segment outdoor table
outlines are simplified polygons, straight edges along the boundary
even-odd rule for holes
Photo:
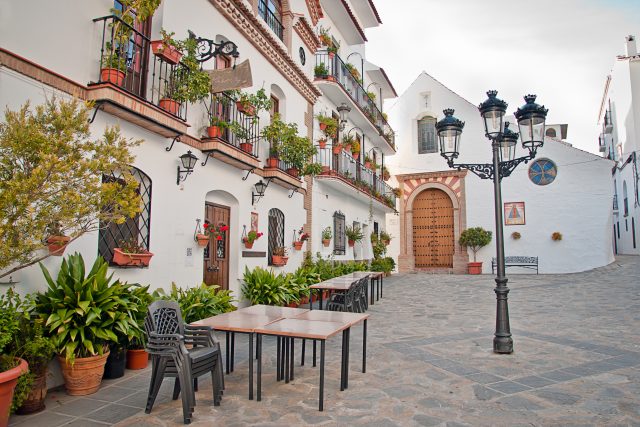
[[[348,360],[348,344],[347,340],[350,323],[346,322],[318,321],[294,318],[285,318],[255,329],[258,355],[257,368],[257,400],[261,401],[262,348],[262,335],[272,335],[284,338],[286,348],[293,347],[294,338],[321,340],[320,358],[319,399],[319,411],[323,411],[324,387],[325,347],[326,340],[340,332],[343,332],[342,364],[341,381],[341,390],[345,383],[345,365]],[[288,351],[285,355],[285,377],[288,383],[289,375],[293,380],[293,357],[289,358]]]
[[[327,290],[331,291],[346,292],[357,279],[351,278],[339,278],[339,277],[320,282],[310,286],[310,289],[318,289],[322,291]],[[319,307],[321,311],[323,308],[323,292],[321,292],[319,299]]]

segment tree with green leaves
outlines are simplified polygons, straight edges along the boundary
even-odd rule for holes
[[[63,234],[75,239],[88,232],[95,231],[111,222],[121,223],[141,212],[141,200],[138,190],[138,183],[129,170],[134,158],[129,149],[142,142],[124,138],[117,127],[107,127],[101,138],[92,140],[88,120],[91,106],[74,99],[65,101],[54,97],[32,109],[28,102],[16,111],[6,110],[4,121],[0,126],[0,278],[41,261],[50,255],[45,251],[46,239],[53,234]],[[102,177],[117,174],[119,179],[103,182]]]
[[[461,234],[459,240],[459,244],[466,247],[470,248],[473,252],[474,256],[474,262],[476,262],[476,255],[479,250],[490,243],[492,238],[492,232],[486,230],[481,227],[474,227],[464,230]]]

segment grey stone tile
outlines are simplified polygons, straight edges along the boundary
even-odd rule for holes
[[[520,395],[513,396],[506,396],[496,400],[501,403],[507,407],[511,410],[515,410],[536,411],[543,409],[543,407],[535,402]]]
[[[80,418],[79,418],[64,426],[79,427],[100,427],[109,426],[113,424],[99,422],[97,421]]]
[[[16,416],[12,417],[12,421],[16,419],[15,425],[22,427],[57,427],[68,423],[74,419],[74,417],[50,412],[48,410],[41,413],[30,416],[24,416],[26,417]]]
[[[473,385],[473,389],[475,397],[479,400],[483,401],[492,399],[497,397],[504,396],[504,393],[491,389],[481,385]]]
[[[532,391],[533,394],[552,403],[556,405],[573,405],[580,401],[580,397],[578,395],[572,394],[562,390],[549,388],[544,389]]]
[[[487,386],[492,389],[500,392],[506,394],[518,393],[519,392],[532,389],[530,387],[510,381],[501,381],[503,382],[494,383]]]
[[[540,376],[557,382],[561,382],[573,380],[580,377],[577,375],[572,373],[566,372],[563,370],[556,370],[554,371],[544,372],[538,375]]]
[[[92,399],[100,400],[110,402],[114,402],[123,398],[131,395],[137,392],[132,389],[116,386],[116,385],[102,388],[97,392],[88,396]]]
[[[108,402],[93,399],[84,397],[81,397],[63,405],[57,405],[54,407],[49,407],[48,410],[61,414],[79,417],[99,409],[107,405]]]
[[[442,423],[443,421],[442,419],[422,414],[417,414],[413,417],[413,421],[418,425],[423,426],[436,426]]]
[[[499,382],[506,379],[489,373],[483,372],[475,373],[466,375],[466,377],[473,381],[477,382],[481,384],[487,384]]]
[[[87,414],[84,418],[96,421],[113,424],[124,420],[142,412],[140,408],[136,408],[113,403],[112,403],[94,412]]]
[[[516,378],[511,381],[513,381],[527,386],[533,388],[538,388],[546,386],[554,383],[555,382],[541,377],[535,376],[528,376],[526,377]]]

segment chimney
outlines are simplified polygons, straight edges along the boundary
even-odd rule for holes
[[[635,37],[632,35],[630,35],[625,38],[626,40],[626,55],[629,57],[638,55],[637,47]]]

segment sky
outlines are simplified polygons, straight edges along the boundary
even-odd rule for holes
[[[606,79],[618,55],[624,54],[625,36],[630,34],[640,37],[640,0],[374,0],[383,24],[377,28],[367,29],[367,59],[384,68],[400,96],[423,70],[455,92],[476,105],[486,100],[486,90],[497,89],[500,97],[509,103],[507,112],[511,113],[524,103],[522,96],[529,93],[538,94],[538,102],[549,108],[547,124],[569,124],[567,141],[576,147],[598,153],[598,113]]]

